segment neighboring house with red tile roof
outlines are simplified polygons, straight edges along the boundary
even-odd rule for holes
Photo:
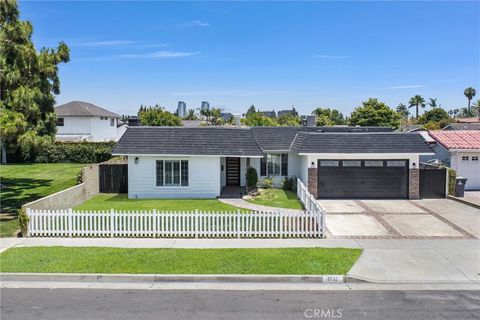
[[[463,176],[468,179],[466,185],[466,190],[480,190],[480,131],[460,130],[455,130],[453,131],[430,131],[429,134],[437,143],[434,148],[437,158],[441,160],[453,169],[457,171],[457,175]]]

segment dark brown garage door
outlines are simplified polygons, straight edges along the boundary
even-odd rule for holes
[[[318,160],[318,199],[346,199],[350,198],[365,199],[377,199],[408,198],[408,160]]]

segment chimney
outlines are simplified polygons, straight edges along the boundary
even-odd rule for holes
[[[302,115],[301,118],[301,122],[302,126],[307,127],[315,127],[316,125],[315,120],[315,116],[311,115]]]

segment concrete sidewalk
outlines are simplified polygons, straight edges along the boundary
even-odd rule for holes
[[[259,205],[245,201],[246,200],[235,198],[219,198],[218,200],[226,204],[240,208],[248,210],[256,211],[275,212],[282,210],[282,211],[299,212],[303,212],[303,210],[294,209],[282,208]]]
[[[219,239],[144,239],[110,238],[9,238],[0,240],[0,250],[18,246],[91,246],[137,248],[267,248],[290,247],[330,247],[363,248],[363,254],[347,275],[347,277],[378,283],[446,283],[471,282],[480,284],[480,240],[445,240],[361,239]]]

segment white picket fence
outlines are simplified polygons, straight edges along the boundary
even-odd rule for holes
[[[297,211],[279,210],[275,213],[258,211],[244,212],[205,212],[201,211],[187,212],[160,212],[153,210],[149,212],[104,211],[42,210],[34,210],[26,209],[29,220],[27,236],[38,237],[152,237],[201,238],[323,238],[323,217],[321,212],[311,211]]]
[[[318,203],[313,195],[309,193],[307,188],[300,179],[297,179],[297,197],[307,211],[318,215],[322,217],[321,220],[321,227],[320,225],[321,230],[325,230],[325,213],[321,206]]]

